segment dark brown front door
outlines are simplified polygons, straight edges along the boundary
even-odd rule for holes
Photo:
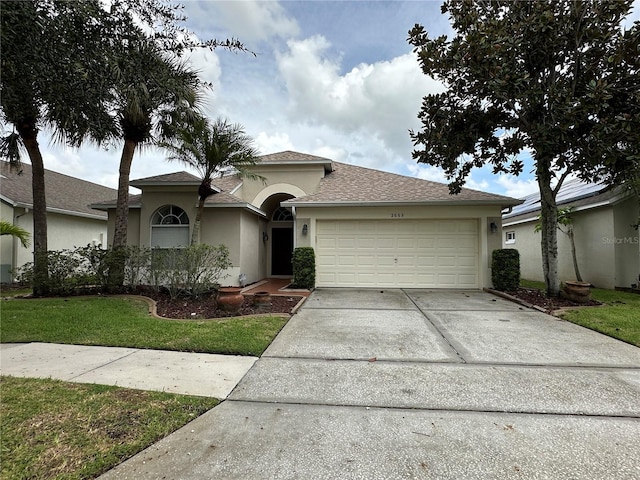
[[[293,249],[293,230],[290,226],[289,228],[272,228],[271,236],[272,252],[272,275],[292,275],[292,266],[291,262]]]

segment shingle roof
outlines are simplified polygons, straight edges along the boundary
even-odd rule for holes
[[[242,179],[237,175],[228,175],[221,178],[217,177],[212,179],[212,184],[219,189],[224,192],[228,192],[232,191],[242,183]]]
[[[323,178],[320,183],[319,190],[314,194],[290,200],[284,204],[296,205],[366,203],[370,204],[383,203],[476,203],[499,204],[506,206],[517,204],[521,201],[508,197],[464,188],[459,195],[451,195],[447,185],[440,183],[366,168],[342,163],[334,162],[334,170]]]
[[[104,201],[91,204],[91,207],[98,210],[102,210],[106,211],[110,208],[116,208],[117,202],[117,198],[112,198]],[[129,194],[129,208],[139,208],[143,205],[141,203],[142,196],[141,194],[133,195]]]
[[[106,213],[94,210],[89,207],[90,204],[112,198],[117,194],[117,190],[49,170],[45,170],[45,190],[48,210],[57,210],[79,215],[88,215],[96,217],[106,217]],[[0,189],[0,194],[4,199],[17,206],[33,207],[32,187],[32,170],[31,165],[24,163],[22,167],[22,174],[10,169],[8,162],[2,161],[0,169],[1,178]]]
[[[326,158],[303,153],[292,151],[284,151],[265,155],[259,157],[259,163],[280,163],[287,162],[285,163],[294,162],[307,163],[311,162],[332,163],[332,160]]]
[[[200,178],[186,171],[172,173],[148,177],[133,180],[129,183],[133,186],[141,185],[164,184],[192,184],[199,185],[201,181]]]

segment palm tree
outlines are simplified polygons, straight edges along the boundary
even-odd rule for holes
[[[155,134],[162,138],[169,138],[176,132],[176,121],[186,122],[196,117],[202,84],[195,72],[174,56],[163,51],[156,43],[140,38],[136,43],[125,46],[127,53],[116,56],[119,60],[115,66],[118,80],[114,92],[114,104],[116,114],[112,121],[117,122],[118,132],[117,136],[124,141],[120,162],[114,237],[111,245],[115,253],[115,259],[110,272],[110,286],[122,286],[124,270],[124,258],[116,253],[127,246],[128,210],[130,171],[134,155],[139,146],[151,144],[156,142]]]
[[[250,171],[250,167],[256,165],[258,153],[253,144],[253,139],[245,134],[242,126],[238,124],[231,124],[220,118],[211,123],[206,118],[201,118],[178,130],[175,142],[163,142],[159,145],[171,153],[167,160],[180,162],[195,169],[200,175],[202,180],[198,190],[199,199],[198,208],[192,232],[191,245],[198,244],[200,225],[206,199],[216,192],[211,186],[212,181],[215,176],[231,170],[242,178],[265,180],[260,176]]]
[[[95,123],[99,123],[103,89],[103,37],[100,20],[107,14],[96,0],[84,0],[75,2],[3,2],[0,12],[2,55],[0,59],[0,91],[1,121],[12,126],[14,130],[0,141],[0,154],[16,167],[20,166],[20,146],[24,147],[32,166],[34,269],[34,296],[46,294],[48,274],[47,245],[47,220],[44,164],[38,141],[38,133],[44,127],[52,128],[58,139],[68,140],[73,144],[80,144]]]
[[[0,235],[10,235],[18,239],[21,243],[24,248],[28,248],[30,244],[29,239],[30,235],[28,231],[27,231],[21,227],[12,224],[6,221],[0,221]]]

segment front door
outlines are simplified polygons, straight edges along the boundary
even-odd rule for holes
[[[292,262],[291,264],[293,248],[293,228],[289,227],[284,228],[272,228],[271,234],[272,256],[272,275],[292,275]]]

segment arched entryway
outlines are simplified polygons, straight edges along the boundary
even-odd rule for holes
[[[268,234],[267,249],[268,253],[267,270],[269,277],[289,277],[293,274],[291,260],[294,247],[294,218],[291,208],[280,207],[280,203],[293,197],[291,194],[279,193],[270,196],[261,204],[261,209],[266,213],[269,220],[267,230]]]

